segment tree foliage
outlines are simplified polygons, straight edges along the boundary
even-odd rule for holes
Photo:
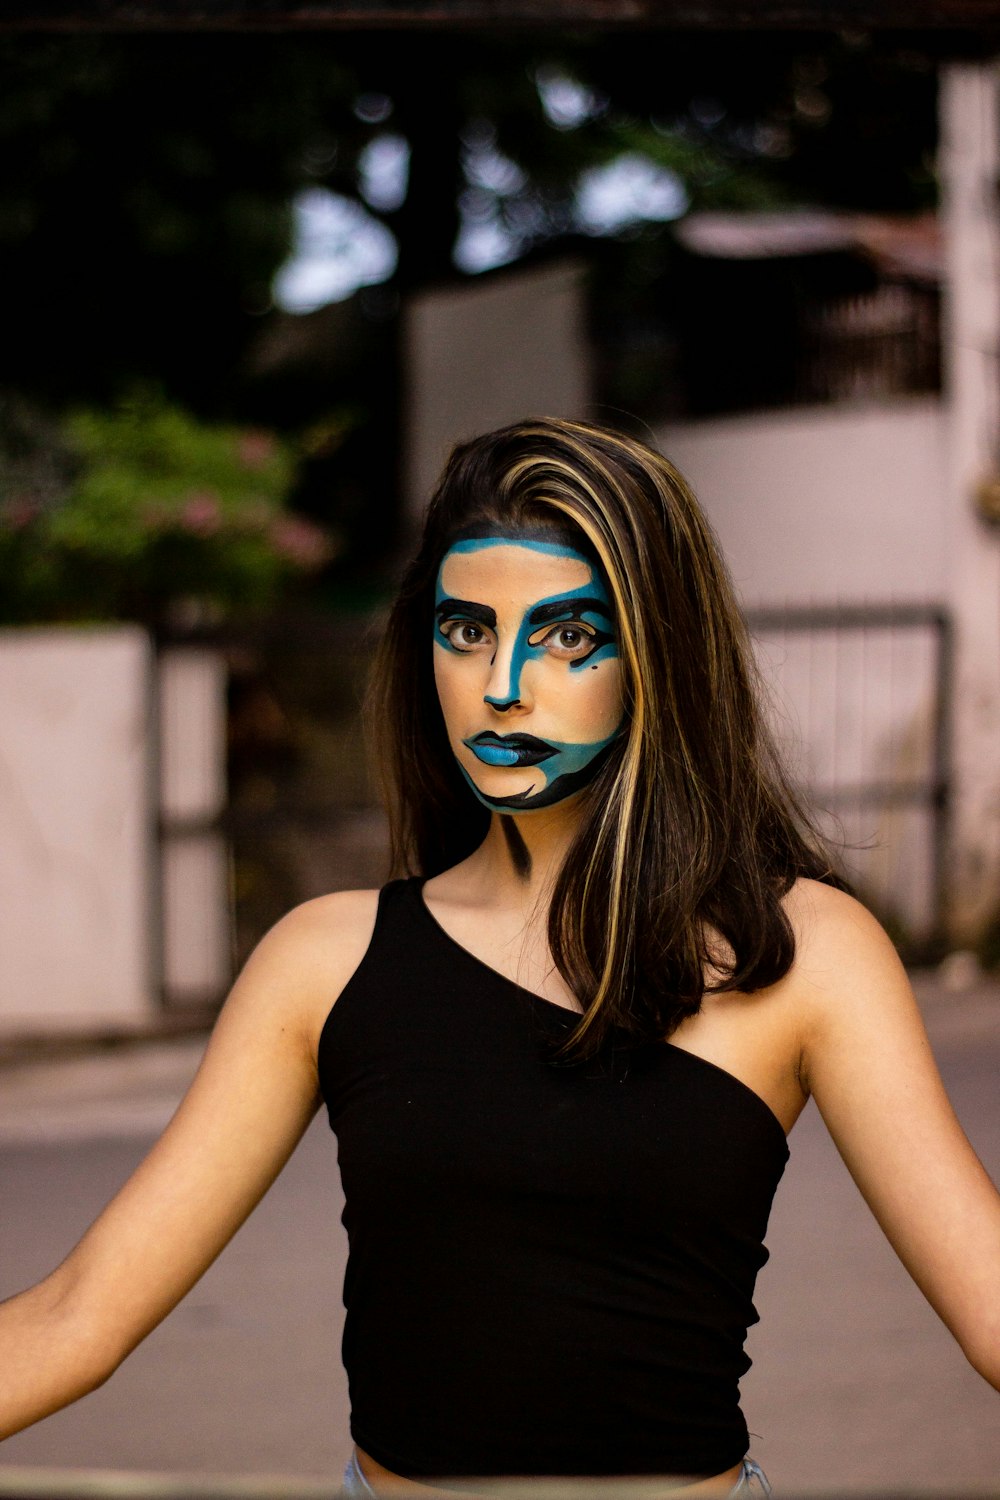
[[[917,208],[933,200],[934,60],[916,39],[680,34],[515,38],[438,34],[18,37],[0,45],[0,262],[12,314],[0,349],[0,382],[61,399],[106,396],[138,376],[154,377],[197,408],[219,412],[232,400],[245,351],[269,308],[271,280],[290,249],[293,195],[311,182],[357,197],[359,152],[388,123],[411,143],[410,188],[400,208],[382,213],[401,245],[397,281],[404,290],[457,275],[451,260],[463,193],[467,207],[485,191],[467,179],[469,152],[477,141],[500,150],[522,171],[523,182],[495,205],[523,249],[573,231],[573,194],[582,172],[628,150],[677,171],[694,206],[757,205],[795,199],[890,209]],[[593,106],[583,119],[559,122],[545,109],[538,82],[546,76],[573,79],[590,91]],[[357,103],[384,99],[383,112]]]
[[[265,432],[201,422],[146,390],[110,410],[80,408],[46,433],[31,433],[32,411],[8,400],[0,410],[4,428],[0,445],[0,621],[9,622],[122,618],[161,623],[180,608],[216,611],[257,610],[274,601],[296,576],[322,567],[336,546],[332,537],[284,509],[296,458],[289,446]],[[33,447],[47,455],[46,471],[18,462],[18,448]]]

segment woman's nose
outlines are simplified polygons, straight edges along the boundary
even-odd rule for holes
[[[505,650],[499,646],[492,660],[484,701],[498,712],[504,713],[516,707],[525,707],[525,699],[522,666],[516,648]]]

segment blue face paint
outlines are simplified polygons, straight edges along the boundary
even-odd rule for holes
[[[547,780],[541,788],[504,796],[491,796],[480,789],[464,766],[459,763],[463,776],[480,802],[491,809],[503,812],[529,811],[547,807],[575,793],[591,781],[607,758],[607,754],[620,732],[620,725],[614,734],[601,741],[578,743],[549,742],[562,762],[564,769]],[[517,765],[521,763],[515,761],[508,764]]]
[[[484,600],[458,598],[444,590],[443,577],[448,558],[499,546],[516,547],[584,564],[589,576],[577,586],[533,600],[513,627],[506,681],[491,684],[482,701],[490,707],[489,726],[460,741],[481,764],[494,768],[537,769],[538,773],[528,790],[493,797],[481,789],[460,760],[460,768],[478,799],[492,809],[512,811],[546,807],[572,794],[594,777],[621,731],[622,718],[609,736],[573,742],[538,737],[522,731],[522,719],[515,713],[508,730],[499,716],[520,706],[524,670],[531,662],[544,662],[548,669],[544,691],[547,717],[558,716],[559,671],[565,671],[569,706],[577,710],[581,700],[570,684],[572,678],[618,657],[612,604],[600,573],[590,558],[565,542],[541,540],[523,532],[463,538],[453,544],[439,570],[436,592],[434,638],[436,647],[455,656],[482,655],[486,642],[493,641],[492,668],[500,643],[496,610]],[[573,656],[559,657],[558,650],[576,651]]]

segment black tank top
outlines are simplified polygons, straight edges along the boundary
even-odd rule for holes
[[[344,1362],[349,1378],[353,1439],[381,1465],[412,1478],[509,1475],[718,1474],[740,1461],[749,1444],[737,1396],[746,1330],[757,1318],[752,1298],[771,1201],[788,1155],[782,1126],[761,1099],[729,1073],[670,1044],[625,1050],[587,1064],[553,1065],[552,1045],[575,1017],[501,975],[449,938],[424,905],[421,880],[395,881],[382,891],[370,948],[326,1020],[318,1048],[321,1085],[338,1146],[350,1250],[345,1282]]]

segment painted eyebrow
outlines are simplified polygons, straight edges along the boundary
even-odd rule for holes
[[[610,621],[612,617],[609,604],[605,600],[591,596],[575,596],[560,600],[547,602],[538,606],[529,613],[528,620],[530,625],[540,625],[567,615],[582,614],[588,612],[597,614]]]
[[[494,609],[478,602],[446,597],[435,606],[435,615],[438,621],[461,615],[494,629],[496,628],[496,614]]]

